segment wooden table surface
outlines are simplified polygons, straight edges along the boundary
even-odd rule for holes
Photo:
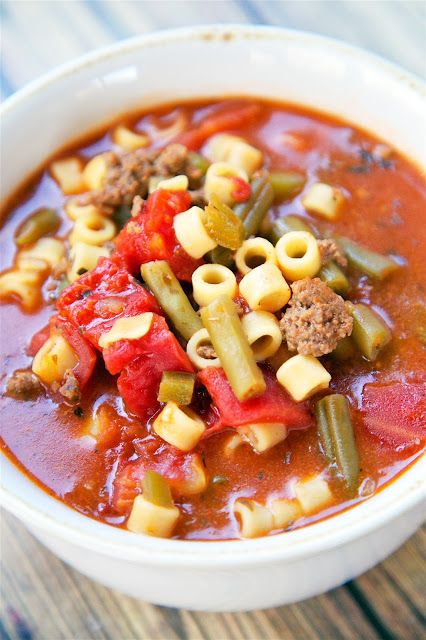
[[[264,640],[410,639],[425,638],[425,534],[421,530],[390,558],[358,579],[328,593],[300,604],[249,613],[227,614],[194,613],[146,604],[99,586],[68,567],[40,545],[14,517],[4,514],[1,520],[1,597],[0,640],[82,640],[91,639],[134,640],[235,640]],[[3,98],[54,66],[90,50],[130,36],[158,29],[203,23],[228,22],[271,24],[312,31],[339,38],[373,51],[424,77],[426,60],[425,5],[423,1],[284,1],[222,0],[72,1],[14,0],[1,3],[2,37],[1,73],[1,94]]]

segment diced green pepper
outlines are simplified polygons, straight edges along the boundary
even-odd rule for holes
[[[240,218],[234,213],[232,209],[223,203],[214,195],[211,200],[204,210],[202,216],[203,223],[210,236],[217,242],[219,246],[235,251],[241,246],[244,238],[244,232],[243,225]]]
[[[152,470],[147,470],[142,481],[143,496],[148,501],[159,506],[166,507],[173,506],[173,502],[170,488],[166,480],[158,473]]]
[[[158,396],[158,401],[166,403],[169,402],[173,402],[179,405],[188,405],[191,403],[193,395],[195,383],[195,374],[173,371],[163,371]]]
[[[18,246],[22,246],[35,243],[39,239],[44,236],[57,230],[60,224],[60,218],[56,211],[52,209],[45,208],[40,210],[27,219],[19,228],[14,240]]]

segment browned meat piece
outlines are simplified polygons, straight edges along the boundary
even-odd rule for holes
[[[154,168],[157,175],[165,176],[178,175],[184,173],[186,167],[188,156],[188,151],[186,147],[180,144],[170,144],[161,151],[154,163]]]
[[[154,163],[154,173],[165,177],[184,174],[189,178],[189,187],[194,190],[199,186],[202,175],[202,171],[191,164],[188,150],[185,146],[175,143],[167,146],[158,156]]]
[[[7,394],[19,400],[27,400],[32,399],[40,393],[42,389],[42,387],[36,375],[29,370],[17,370],[7,379],[6,390]]]
[[[93,204],[101,209],[105,213],[112,213],[115,208],[121,205],[131,205],[135,197],[145,198],[148,194],[149,178],[154,175],[160,175],[166,178],[181,174],[187,175],[189,179],[189,187],[194,190],[200,186],[202,172],[191,164],[188,151],[182,144],[170,144],[160,152],[141,149],[122,154],[107,152],[103,154],[107,164],[107,171],[103,188],[82,195],[79,200],[80,205]]]
[[[346,267],[348,263],[345,256],[337,244],[333,239],[326,239],[318,240],[317,242],[320,253],[322,266],[333,260],[341,267]]]
[[[213,359],[217,358],[217,355],[212,345],[201,345],[197,347],[197,354],[201,357],[207,359]]]
[[[195,190],[191,191],[190,192],[191,200],[193,205],[196,206],[203,208],[206,206],[207,202],[205,198],[204,190],[203,188]]]
[[[311,355],[317,357],[330,353],[336,346],[339,340],[351,334],[353,322],[344,300],[318,278],[307,278],[294,282],[291,286],[293,294],[288,307],[281,320],[280,325],[289,349],[304,355]]]
[[[81,392],[79,384],[72,370],[69,369],[65,372],[64,379],[62,384],[58,390],[61,395],[71,404],[78,404],[81,400]]]

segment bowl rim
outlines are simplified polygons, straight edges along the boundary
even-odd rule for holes
[[[0,504],[26,523],[45,533],[75,545],[121,559],[157,564],[195,566],[200,567],[250,565],[287,559],[294,560],[302,556],[308,556],[340,546],[385,525],[422,502],[425,497],[426,455],[420,455],[409,467],[375,495],[357,505],[306,527],[276,535],[249,540],[202,541],[194,540],[168,540],[139,536],[92,519],[65,505],[57,498],[49,496],[54,503],[47,513],[22,499],[11,490],[0,487]],[[336,39],[309,32],[270,26],[231,24],[214,24],[171,29],[133,37],[90,52],[58,67],[34,80],[5,100],[0,107],[0,116],[4,116],[29,98],[68,76],[122,54],[166,43],[177,43],[198,40],[225,41],[231,39],[253,40],[274,39],[284,41],[292,40],[332,48],[339,54],[356,57],[368,66],[373,66],[404,84],[406,90],[424,96],[423,82],[420,78],[377,55]],[[72,526],[61,521],[55,513],[55,503],[75,513],[78,524]],[[87,520],[93,524],[94,532],[85,531]],[[107,540],[109,531],[114,539]],[[24,473],[10,461],[19,473]],[[47,493],[43,488],[37,487],[40,492]]]

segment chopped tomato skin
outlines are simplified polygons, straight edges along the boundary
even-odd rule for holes
[[[251,193],[251,189],[250,184],[243,179],[238,177],[233,177],[232,181],[234,185],[234,188],[231,194],[235,202],[239,203],[244,202],[250,197]]]
[[[191,207],[191,197],[187,191],[169,192],[158,188],[148,199],[138,215],[129,220],[115,240],[117,253],[123,260],[128,270],[132,273],[138,274],[141,264],[154,260],[167,260],[178,279],[190,281],[193,271],[204,262],[191,258],[184,250],[178,242],[173,227],[173,220],[176,214],[183,212]]]
[[[361,414],[367,430],[387,445],[395,447],[404,447],[418,446],[421,442],[426,440],[426,384],[391,383],[389,384],[366,384],[363,389]]]
[[[271,422],[284,424],[290,429],[304,429],[310,427],[312,423],[312,419],[305,404],[293,401],[287,393],[280,387],[273,372],[265,367],[263,371],[266,383],[266,392],[260,396],[240,403],[233,392],[224,372],[221,368],[208,367],[198,374],[198,379],[207,389],[220,416],[219,420],[214,423],[210,430],[206,431],[205,436],[229,426],[237,427],[245,424]]]
[[[146,356],[151,359],[158,357],[165,364],[170,361],[183,368],[178,370],[193,371],[193,368],[185,352],[174,335],[168,327],[166,322],[162,316],[154,315],[152,324],[147,334],[138,339],[132,340],[121,340],[114,343],[102,351],[107,370],[113,375],[118,373],[125,367],[138,357],[142,355]]]
[[[70,345],[78,357],[78,362],[73,371],[81,389],[85,386],[91,377],[97,361],[96,353],[93,347],[70,322],[58,316],[51,317],[51,330],[62,335]]]
[[[119,470],[115,478],[113,485],[112,505],[119,514],[128,514],[131,508],[136,495],[141,492],[141,485],[145,472],[149,469],[157,472],[167,479],[173,494],[177,497],[185,493],[186,487],[193,477],[193,464],[198,458],[197,454],[181,452],[156,438],[150,437],[140,442],[137,448],[138,459],[123,465]]]
[[[81,330],[84,336],[97,348],[100,335],[110,330],[114,322],[121,317],[128,317],[151,311],[158,314],[162,312],[153,295],[143,287],[121,266],[114,260],[107,258],[101,258],[96,268],[82,276],[64,290],[57,303],[57,307],[61,314],[66,318],[77,328]]]
[[[50,336],[50,323],[37,332],[32,338],[27,348],[27,354],[33,358]]]
[[[195,129],[181,133],[173,140],[182,144],[191,150],[198,150],[205,141],[211,136],[217,133],[238,128],[249,124],[257,119],[261,112],[258,105],[254,104],[250,104],[232,108],[228,107],[227,111],[218,112],[204,119]]]
[[[140,418],[146,420],[156,413],[160,407],[157,397],[163,371],[172,371],[194,372],[193,365],[173,334],[168,328],[164,319],[157,317],[149,333],[139,340],[135,341],[136,345],[132,345],[130,341],[120,341],[116,352],[112,351],[104,354],[106,364],[110,371],[121,372],[117,382],[118,389],[128,408]],[[136,353],[140,353],[137,357],[133,357]]]

